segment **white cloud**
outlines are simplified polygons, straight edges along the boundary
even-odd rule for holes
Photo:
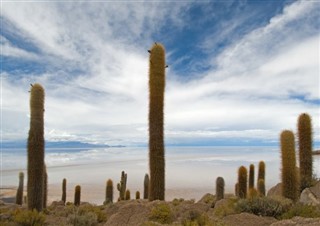
[[[185,27],[183,11],[191,5],[186,4],[174,5],[158,3],[122,4],[69,3],[31,3],[20,4],[3,3],[3,16],[17,27],[22,36],[39,48],[43,62],[54,64],[56,70],[38,74],[22,74],[17,78],[8,73],[3,75],[2,89],[4,126],[4,139],[25,138],[28,127],[29,97],[28,92],[29,83],[40,82],[46,90],[46,138],[50,140],[76,140],[114,144],[135,144],[147,143],[148,97],[148,55],[147,50],[153,42],[152,35],[160,29],[163,21],[171,21],[179,29]],[[212,61],[220,67],[187,82],[177,80],[181,75],[175,75],[170,66],[167,73],[165,112],[166,137],[171,142],[195,139],[220,138],[237,139],[264,138],[277,141],[281,129],[295,129],[297,117],[302,112],[308,112],[313,117],[315,136],[319,141],[319,106],[298,100],[290,99],[292,95],[302,95],[310,100],[319,99],[319,39],[318,32],[314,32],[312,25],[303,22],[315,13],[314,4],[296,2],[285,9],[283,13],[272,19],[269,24],[249,33],[222,52],[218,57],[212,55]],[[13,45],[5,44],[10,47],[7,52],[18,57],[29,57],[22,50],[12,49]],[[291,26],[294,21],[299,30]],[[76,69],[82,73],[73,73]]]

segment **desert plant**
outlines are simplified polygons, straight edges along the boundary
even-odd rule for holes
[[[109,179],[106,184],[106,191],[105,204],[112,203],[113,203],[113,181],[110,179]]]
[[[254,173],[255,175],[254,170],[254,165],[252,164],[250,164],[249,169],[249,189],[254,188]]]
[[[125,195],[125,200],[130,200],[131,198],[130,190],[128,190],[130,189],[126,190]]]
[[[260,196],[264,196],[266,195],[265,182],[263,179],[259,179],[258,182],[258,192]]]
[[[139,200],[140,198],[140,192],[138,191],[136,191],[136,200]]]
[[[256,190],[258,189],[253,188],[249,188],[248,193],[248,198],[252,198],[250,199],[258,197],[259,195],[258,191]]]
[[[239,197],[242,198],[246,198],[247,194],[247,169],[243,166],[241,166],[238,171],[238,175],[239,191]]]
[[[223,199],[224,197],[224,189],[225,183],[223,178],[222,177],[218,177],[216,180],[216,199],[217,201]]]
[[[23,195],[24,179],[24,174],[25,173],[21,172],[19,174],[19,184],[16,195],[16,204],[21,205],[23,204]]]
[[[161,203],[152,208],[151,211],[149,218],[150,220],[158,222],[162,224],[169,224],[173,222],[174,216],[174,215],[169,205],[165,203]]]
[[[147,174],[145,174],[144,181],[144,194],[143,198],[146,199],[148,199],[149,189],[149,175]]]
[[[294,136],[293,132],[288,130],[286,130],[281,133],[280,139],[281,141],[281,146],[282,168],[282,172],[281,176],[282,180],[282,195],[286,198],[293,199],[291,200],[296,201],[298,197],[298,184],[296,166],[295,145]]]
[[[67,181],[65,177],[62,182],[62,200],[65,205],[66,202],[66,185]]]
[[[298,137],[299,151],[299,155],[300,187],[300,191],[302,191],[306,188],[311,186],[312,180],[312,168],[313,170],[312,161],[313,161],[312,156],[312,128],[311,119],[309,115],[305,113],[304,113],[299,116],[298,121]]]
[[[35,84],[31,86],[30,97],[30,127],[28,137],[28,158],[27,171],[28,175],[27,186],[28,209],[31,210],[35,209],[40,212],[43,208],[44,177],[44,112],[44,100],[45,96],[43,87],[39,84]]]
[[[75,188],[74,200],[74,204],[75,206],[79,206],[81,201],[81,186],[79,185],[78,184]]]
[[[266,169],[265,163],[264,161],[260,161],[258,167],[258,175],[257,184],[260,178],[261,179],[265,180],[265,167]],[[258,184],[257,185],[258,187]]]
[[[35,210],[21,210],[17,211],[13,218],[14,222],[21,226],[40,226],[45,225],[46,215],[42,213],[40,213],[34,209]]]
[[[298,204],[293,205],[288,211],[282,214],[281,219],[288,219],[298,216],[306,218],[320,218],[320,208],[319,204],[318,206],[307,205],[300,203],[296,203]]]
[[[165,80],[165,50],[162,44],[155,43],[152,47],[150,51],[149,83],[149,162],[150,174],[149,197],[148,197],[150,201],[157,200],[165,200],[165,163],[164,136],[163,132],[164,128],[164,102]]]
[[[238,181],[235,185],[235,196],[238,197],[239,197],[239,185]]]
[[[98,222],[97,215],[93,212],[81,211],[81,209],[77,208],[75,208],[73,214],[69,215],[68,218],[68,223],[75,226],[96,226]]]
[[[117,189],[119,192],[119,200],[125,200],[126,185],[127,183],[127,174],[123,171],[122,170],[120,183],[117,184]]]

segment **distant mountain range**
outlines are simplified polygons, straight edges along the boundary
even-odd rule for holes
[[[104,144],[94,144],[76,141],[46,141],[45,143],[45,147],[48,148],[98,148],[117,147],[125,147],[121,145],[114,145],[112,146]],[[1,145],[2,148],[26,148],[27,146],[27,141],[13,141],[7,142],[9,141],[3,141]]]

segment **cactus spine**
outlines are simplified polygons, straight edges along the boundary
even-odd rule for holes
[[[139,200],[140,198],[140,192],[138,191],[136,191],[136,200]]]
[[[113,181],[110,179],[109,179],[106,184],[106,193],[105,204],[112,203],[113,203]]]
[[[74,203],[75,206],[79,206],[81,201],[81,186],[79,185],[78,184],[75,188]]]
[[[241,166],[238,171],[238,175],[239,191],[239,197],[242,198],[246,198],[247,194],[247,169],[243,166]]]
[[[299,155],[300,177],[300,191],[302,191],[306,188],[310,187],[311,186],[312,178],[312,160],[313,162],[312,155],[312,128],[311,119],[309,115],[305,113],[304,113],[299,116],[298,121],[298,131]]]
[[[254,187],[254,165],[252,164],[250,164],[249,169],[249,189],[255,188]]]
[[[164,131],[164,102],[165,80],[165,51],[164,47],[160,44],[155,43],[152,47],[150,51],[149,85],[149,160],[150,176],[149,197],[148,197],[150,201],[157,200],[165,200],[165,168]]]
[[[217,201],[223,199],[224,199],[224,191],[225,183],[223,178],[222,177],[218,177],[216,180],[216,199]]]
[[[117,189],[119,192],[119,200],[125,200],[126,185],[127,181],[127,174],[123,171],[122,170],[120,183],[117,184]]]
[[[24,174],[25,173],[21,172],[19,174],[19,184],[16,195],[16,204],[21,205],[23,204],[23,195],[24,179]]]
[[[259,179],[258,182],[258,187],[257,185],[259,195],[261,196],[265,196],[266,194],[265,185],[265,181],[263,179]]]
[[[282,193],[284,197],[291,199],[294,201],[296,201],[298,197],[298,183],[297,176],[296,165],[295,146],[294,135],[292,131],[291,131],[286,130],[281,133],[281,145],[282,167]]]
[[[130,189],[126,190],[125,195],[125,200],[130,200],[131,198],[130,194],[130,190],[128,190]]]
[[[28,209],[31,210],[35,209],[38,211],[42,211],[43,207],[44,179],[44,118],[44,101],[45,95],[43,87],[39,84],[34,84],[31,89],[30,94],[30,128],[28,138],[28,162],[27,171],[28,175],[27,188],[27,197]]]
[[[148,199],[149,189],[149,175],[147,174],[145,174],[144,181],[144,194],[143,198],[146,199]]]
[[[64,178],[62,184],[62,200],[65,205],[66,202],[66,182],[67,184],[66,178]]]

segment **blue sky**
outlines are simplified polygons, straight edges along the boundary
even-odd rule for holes
[[[277,143],[281,130],[288,129],[296,131],[297,116],[305,111],[312,116],[315,142],[320,142],[319,39],[319,17],[320,3],[316,1],[229,1],[191,1],[160,2],[128,1],[121,2],[93,1],[84,2],[70,1],[1,1],[1,87],[2,141],[21,141],[27,138],[29,126],[29,83],[41,83],[46,90],[45,135],[47,141],[76,141],[115,145],[146,145],[148,141],[148,50],[155,41],[163,43],[166,49],[166,61],[169,66],[166,72],[165,117],[165,137],[167,145],[271,145]]]

